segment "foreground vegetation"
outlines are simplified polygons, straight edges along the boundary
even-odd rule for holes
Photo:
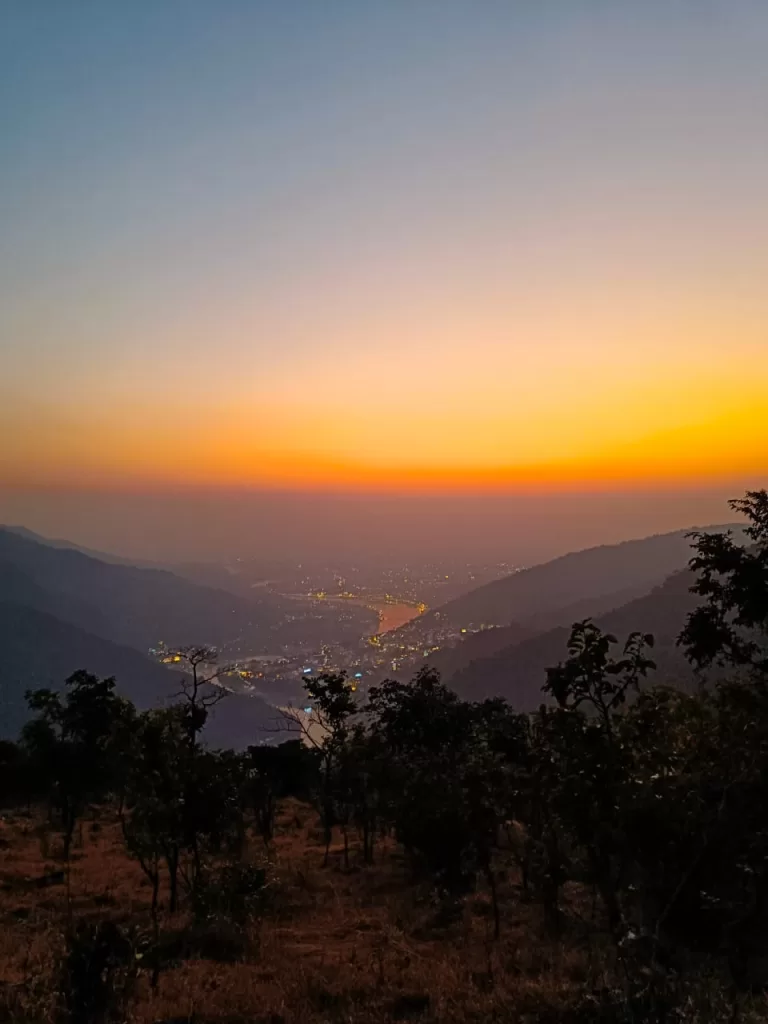
[[[721,665],[721,684],[692,696],[652,685],[654,638],[633,633],[620,645],[588,621],[574,625],[566,661],[548,671],[543,689],[548,700],[535,715],[519,714],[504,701],[463,702],[429,672],[371,690],[363,707],[343,675],[308,679],[307,694],[323,727],[320,736],[237,753],[207,750],[198,740],[210,709],[222,692],[197,675],[212,652],[188,649],[189,678],[173,707],[141,714],[116,694],[113,682],[77,672],[62,694],[42,690],[28,695],[34,715],[18,744],[4,746],[1,799],[9,807],[0,836],[2,903],[0,1021],[284,1021],[485,1020],[543,1022],[764,1020],[768,1015],[768,658],[768,493],[753,491],[735,505],[750,521],[746,549],[727,535],[695,535],[692,564],[702,604],[690,617],[680,643],[695,666]]]

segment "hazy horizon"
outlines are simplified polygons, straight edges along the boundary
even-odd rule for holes
[[[739,519],[727,506],[727,500],[761,481],[740,481],[724,487],[697,490],[570,492],[515,494],[399,494],[263,492],[182,489],[163,492],[20,491],[0,487],[0,524],[26,527],[44,535],[131,558],[161,561],[218,561],[240,556],[291,560],[322,559],[373,564],[436,560],[506,560],[518,564],[534,564],[573,550],[690,527],[729,523]]]

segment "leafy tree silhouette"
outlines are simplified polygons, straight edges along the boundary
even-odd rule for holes
[[[299,740],[291,740],[276,746],[249,746],[248,751],[246,787],[248,802],[255,816],[256,826],[268,850],[274,835],[275,818],[278,802],[289,795],[308,800],[317,783],[318,756],[316,751],[307,747]]]
[[[748,491],[745,498],[729,501],[731,508],[743,514],[749,522],[744,532],[752,543],[746,547],[737,543],[730,532],[723,534],[691,533],[695,554],[689,564],[698,577],[691,590],[705,598],[705,602],[691,613],[679,640],[690,660],[700,668],[716,664],[746,668],[765,683],[768,679],[768,490]]]
[[[353,718],[358,712],[355,692],[345,673],[324,673],[304,678],[304,688],[312,704],[312,717],[308,725],[302,713],[291,707],[283,709],[283,715],[289,725],[298,728],[305,741],[316,751],[319,761],[317,803],[324,834],[324,850],[323,865],[327,867],[334,826],[341,823],[344,841],[345,865],[349,863],[348,833],[349,807],[342,768]]]
[[[28,691],[26,696],[30,709],[38,714],[24,727],[22,738],[24,747],[42,777],[48,779],[51,804],[58,816],[62,833],[68,897],[69,893],[71,847],[76,824],[89,802],[102,798],[119,787],[124,762],[122,756],[126,748],[134,707],[115,693],[115,678],[101,679],[81,669],[69,677],[63,694],[47,689]]]
[[[599,717],[606,734],[611,735],[613,731],[612,714],[625,703],[629,690],[637,691],[640,683],[655,666],[654,661],[645,655],[645,648],[655,646],[652,634],[631,633],[624,645],[623,656],[617,660],[611,657],[611,648],[618,642],[615,636],[603,633],[591,620],[587,619],[573,625],[568,644],[569,659],[556,667],[548,669],[544,692],[552,694],[561,708],[574,710],[583,705],[590,707]]]

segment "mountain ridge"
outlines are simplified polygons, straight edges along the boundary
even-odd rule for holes
[[[221,647],[239,640],[252,647],[264,642],[270,629],[280,622],[278,603],[256,598],[249,601],[225,591],[193,583],[165,569],[104,562],[75,548],[50,546],[0,527],[0,563],[25,575],[41,590],[57,596],[59,603],[58,615],[72,624],[110,640],[143,651],[163,640],[175,646],[198,641]]]
[[[83,668],[99,677],[115,677],[117,691],[143,710],[167,705],[179,692],[184,674],[156,662],[130,646],[117,644],[65,622],[46,612],[0,599],[0,650],[3,656],[0,671],[0,739],[16,739],[21,728],[31,716],[24,696],[26,691],[44,687],[59,690],[73,672]],[[242,748],[261,739],[276,716],[276,711],[260,698],[231,693],[211,713],[202,735],[209,745]]]
[[[687,614],[697,605],[699,598],[689,590],[695,578],[687,568],[670,576],[647,594],[606,613],[595,615],[592,620],[605,632],[613,633],[622,644],[630,632],[637,631],[654,634],[655,645],[651,655],[657,664],[657,670],[649,676],[649,681],[673,685],[688,691],[697,685],[695,673],[677,644],[677,638],[685,623]],[[537,634],[500,650],[489,657],[476,659],[455,673],[450,680],[451,688],[464,697],[479,700],[489,697],[505,697],[520,711],[532,711],[545,701],[541,688],[546,680],[546,669],[556,665],[566,658],[570,626],[563,625]]]
[[[16,534],[23,538],[45,546],[60,550],[72,550],[77,551],[87,556],[109,564],[133,566],[139,568],[172,568],[161,563],[150,560],[126,557],[99,549],[94,549],[63,538],[44,535],[18,524],[0,524],[0,529]]]
[[[694,532],[742,531],[740,524],[728,524],[721,526],[693,527],[607,545],[600,545],[565,554],[557,558],[531,566],[488,583],[426,613],[403,630],[414,627],[423,630],[439,624],[461,627],[504,626],[512,623],[523,624],[535,616],[547,614],[586,600],[602,599],[629,588],[638,593],[658,585],[670,574],[685,567],[691,557],[690,534]]]

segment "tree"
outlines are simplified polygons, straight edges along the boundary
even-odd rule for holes
[[[345,815],[355,826],[362,841],[363,859],[366,864],[373,864],[377,833],[383,822],[383,803],[387,785],[388,773],[391,767],[386,748],[379,734],[358,723],[353,728],[345,746],[339,769],[341,797],[345,804]]]
[[[245,806],[247,763],[245,758],[231,751],[215,752],[204,749],[196,743],[191,754],[189,745],[187,706],[176,705],[169,708],[143,713],[137,721],[130,753],[125,798],[119,811],[126,850],[137,861],[152,886],[151,912],[154,942],[153,986],[158,981],[159,897],[163,864],[167,872],[169,888],[169,912],[178,910],[180,886],[184,889],[196,914],[207,904],[209,868],[223,858],[237,861],[245,841]]]
[[[0,740],[0,808],[19,802],[27,798],[31,791],[31,767],[26,753],[20,745],[8,740]]]
[[[610,736],[613,732],[612,715],[625,703],[629,690],[637,691],[640,683],[655,666],[655,662],[645,656],[645,648],[655,645],[652,634],[631,633],[624,645],[622,657],[617,660],[611,657],[611,649],[617,642],[616,637],[602,632],[589,618],[573,625],[568,644],[569,657],[567,661],[547,670],[547,680],[543,691],[551,694],[562,709],[575,710],[584,704],[598,715],[605,733]]]
[[[178,707],[142,713],[136,724],[129,755],[125,797],[120,809],[121,824],[127,851],[139,864],[152,885],[152,917],[156,934],[158,927],[158,908],[161,862],[165,862],[169,880],[169,908],[172,913],[178,908],[178,876],[184,837],[183,801],[185,790],[184,770],[187,735]]]
[[[46,688],[27,692],[29,708],[38,715],[23,728],[22,741],[33,764],[50,786],[51,804],[58,816],[63,837],[63,848],[68,888],[71,845],[76,823],[89,802],[102,798],[120,787],[124,763],[123,758],[135,711],[131,703],[116,695],[114,678],[100,679],[80,669],[67,679],[64,695]]]
[[[284,709],[283,714],[289,724],[298,727],[304,739],[317,753],[319,761],[317,801],[324,833],[325,846],[323,864],[327,867],[334,826],[341,823],[344,840],[345,862],[348,866],[348,837],[349,807],[342,769],[352,719],[358,712],[353,686],[347,681],[346,672],[336,673],[325,673],[304,678],[304,688],[312,704],[312,721],[308,726],[301,713],[292,708]]]
[[[187,674],[183,676],[175,708],[186,737],[186,752],[182,751],[180,768],[183,787],[181,803],[183,838],[182,847],[190,853],[191,863],[180,867],[188,888],[195,891],[202,881],[203,863],[201,845],[205,834],[212,826],[210,818],[210,755],[201,749],[200,736],[212,709],[229,694],[220,683],[221,676],[229,670],[231,666],[218,664],[219,654],[217,648],[204,645],[191,645],[172,651],[174,661],[187,668]]]
[[[247,778],[246,782],[248,801],[254,813],[257,827],[265,845],[269,850],[274,834],[274,826],[278,801],[288,796],[295,796],[301,799],[308,799],[317,782],[317,760],[316,751],[304,745],[301,740],[291,740],[276,746],[252,746],[248,747]]]
[[[630,759],[629,784],[624,788],[620,808],[628,869],[624,891],[625,908],[637,932],[651,938],[655,955],[679,967],[683,950],[727,956],[736,983],[744,983],[755,959],[764,961],[768,948],[768,696],[762,688],[735,681],[692,696],[660,687],[643,694],[622,719],[619,739]]]
[[[748,491],[744,498],[729,502],[731,508],[743,514],[749,521],[744,533],[752,544],[744,546],[737,543],[731,532],[710,534],[696,532],[691,534],[695,551],[689,567],[699,575],[691,590],[705,598],[704,603],[690,614],[679,640],[689,659],[701,669],[714,663],[747,669],[757,680],[768,681],[768,490]]]
[[[182,677],[181,688],[177,695],[182,709],[189,749],[193,754],[199,741],[199,735],[204,727],[211,709],[228,695],[228,691],[219,684],[220,678],[231,666],[218,666],[219,651],[214,647],[203,645],[190,645],[171,652],[174,662],[178,661],[181,667],[186,667],[188,674]]]
[[[498,902],[492,856],[507,806],[506,765],[499,744],[508,710],[504,702],[488,702],[478,705],[463,702],[442,684],[437,673],[423,669],[410,684],[389,680],[371,690],[367,711],[372,715],[371,731],[387,753],[383,761],[381,813],[387,816],[410,858],[415,871],[426,873],[451,900],[471,887],[478,872],[484,875],[491,891],[496,935],[499,930]]]
[[[544,691],[553,695],[559,704],[556,710],[542,709],[539,727],[545,737],[548,800],[575,849],[584,853],[587,877],[600,894],[606,910],[611,931],[617,941],[623,937],[624,924],[620,897],[628,865],[622,818],[624,798],[631,778],[631,755],[617,737],[622,721],[620,711],[630,691],[637,691],[641,680],[656,666],[644,651],[653,645],[653,636],[631,633],[618,660],[611,655],[617,640],[587,620],[574,624],[568,645],[569,659],[548,671]]]

